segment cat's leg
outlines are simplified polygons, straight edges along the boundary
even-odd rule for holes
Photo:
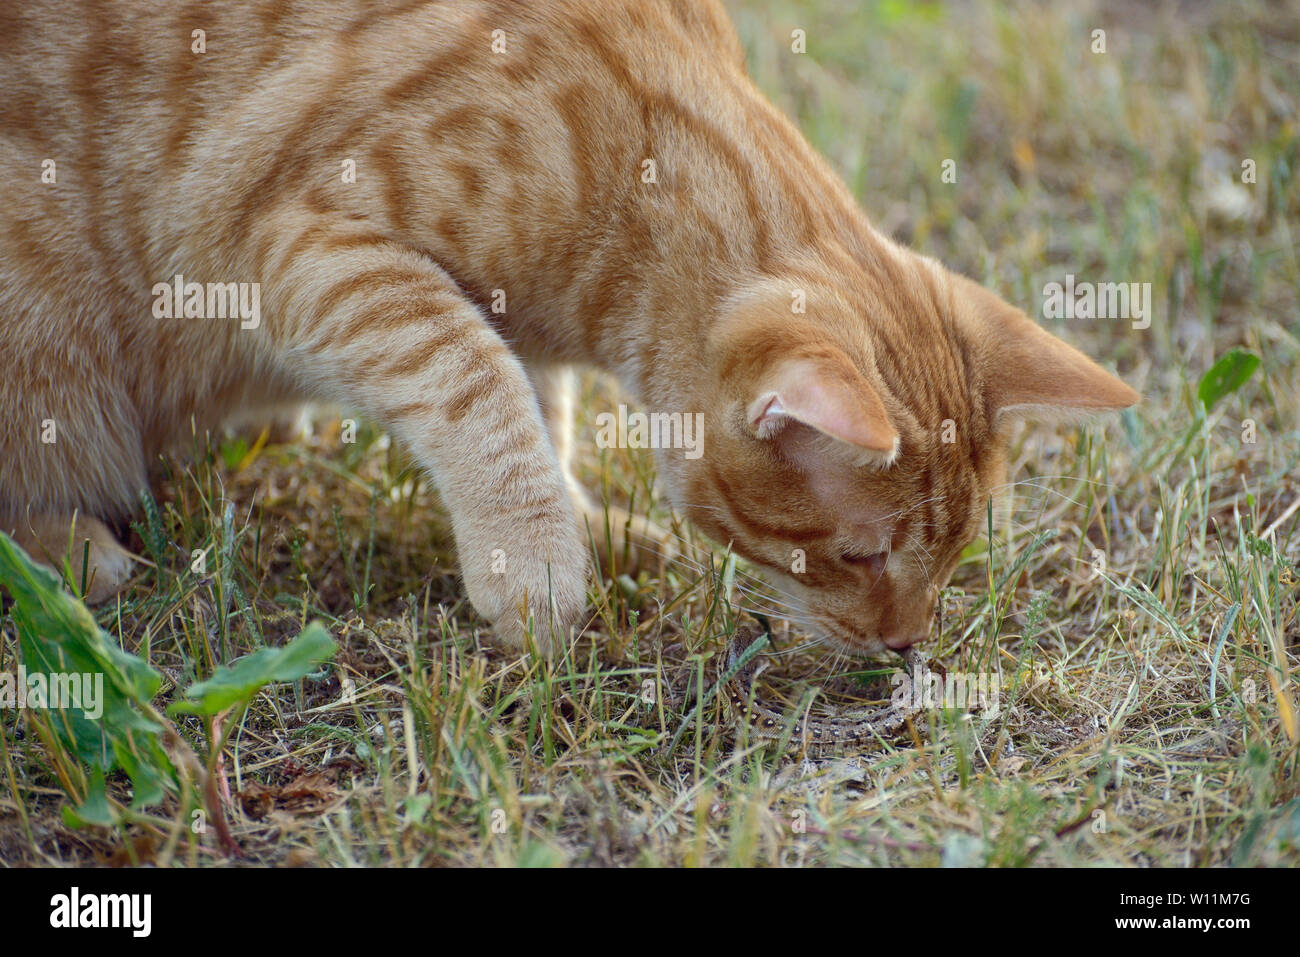
[[[93,605],[113,598],[130,579],[133,563],[130,553],[120,545],[112,531],[99,520],[88,516],[68,515],[45,515],[12,523],[9,531],[17,543],[36,560],[62,573],[66,565],[71,570],[72,584],[79,592],[85,584],[84,600]]]
[[[588,492],[574,475],[573,458],[575,375],[570,367],[529,363],[529,373],[534,382],[544,418],[589,548],[594,547],[599,573],[606,576],[625,573],[634,575],[641,569],[661,576],[666,563],[678,553],[672,535],[642,515],[634,515],[616,505],[602,506],[599,500]]]
[[[243,438],[250,447],[263,440],[269,445],[288,445],[299,441],[311,431],[311,417],[305,404],[299,402],[242,410],[224,420],[224,427],[230,434]]]
[[[0,388],[0,530],[11,536],[32,558],[62,574],[68,569],[74,589],[88,584],[87,601],[102,602],[114,596],[131,576],[132,559],[103,520],[128,516],[147,480],[139,417],[131,397],[127,377],[130,363],[120,354],[110,311],[79,313],[80,306],[69,302],[68,311],[76,320],[22,314],[22,303],[0,290],[0,315],[18,315],[18,321],[0,323],[0,350],[7,388]],[[57,329],[57,339],[31,333],[35,329]]]
[[[567,488],[525,370],[473,302],[462,294],[452,279],[429,258],[394,244],[349,242],[345,235],[310,244],[282,267],[282,314],[272,323],[281,363],[296,374],[308,394],[365,412],[389,427],[431,473],[450,513],[461,570],[469,598],[502,639],[520,648],[526,643],[526,618],[533,619],[533,638],[544,652],[562,646],[586,608],[589,563]]]

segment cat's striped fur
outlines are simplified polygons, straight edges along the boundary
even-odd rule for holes
[[[102,524],[131,510],[152,456],[192,430],[283,403],[318,398],[364,410],[399,436],[431,471],[450,511],[468,596],[510,641],[522,641],[521,610],[563,630],[581,620],[588,570],[583,497],[566,475],[565,367],[587,363],[609,371],[653,410],[706,413],[704,454],[696,461],[666,449],[658,461],[673,503],[713,536],[783,579],[821,629],[855,651],[910,644],[926,631],[934,597],[976,527],[1000,467],[999,426],[1019,409],[1115,409],[1137,399],[1131,390],[986,291],[875,233],[838,177],[746,77],[740,45],[716,0],[395,0],[148,3],[137,0],[54,0],[0,8],[0,523],[49,555],[65,546],[73,510],[94,542],[100,592],[112,591],[127,573]],[[262,323],[253,329],[229,319],[155,319],[153,288],[179,274],[199,282],[260,283]],[[45,159],[55,161],[56,182],[41,181]],[[944,420],[955,423],[955,442],[941,440]],[[56,441],[41,441],[46,421],[56,422]]]

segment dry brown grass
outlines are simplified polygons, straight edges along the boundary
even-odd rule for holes
[[[949,6],[736,0],[735,10],[758,78],[861,192],[868,210],[891,230],[1036,311],[1044,282],[1071,272],[1099,281],[1152,281],[1158,305],[1150,330],[1103,322],[1061,324],[1061,334],[1117,366],[1147,398],[1108,429],[1029,431],[1016,440],[1012,522],[967,556],[948,592],[931,653],[951,671],[994,671],[1001,679],[1000,714],[989,720],[936,710],[911,745],[809,761],[735,742],[710,706],[673,754],[662,750],[688,711],[691,674],[708,678],[745,599],[720,556],[679,525],[694,558],[658,579],[614,577],[594,589],[590,635],[556,665],[522,662],[481,642],[459,587],[446,519],[426,483],[374,432],[345,447],[328,418],[302,443],[266,446],[233,467],[216,454],[164,469],[157,492],[167,546],[157,555],[139,533],[134,547],[157,562],[100,621],[179,684],[322,617],[342,647],[335,664],[315,677],[259,694],[225,756],[237,836],[252,862],[332,864],[689,864],[1292,865],[1300,862],[1295,723],[1300,514],[1285,516],[1300,494],[1300,351],[1295,243],[1300,37],[1295,6],[1171,4],[1120,18],[1071,4]],[[158,855],[149,819],[121,833],[71,831],[58,816],[65,799],[16,714],[0,715],[0,861],[63,864]],[[869,692],[847,664],[799,652],[796,633],[784,634],[768,691],[792,703],[823,685],[828,709]],[[591,484],[667,523],[647,459],[585,445],[582,462]],[[1263,356],[1261,372],[1182,444],[1195,419],[1195,383],[1214,358],[1236,345]],[[223,864],[209,840],[195,838],[174,861]],[[808,30],[810,56],[788,54],[791,28]],[[188,555],[211,545],[208,575],[191,574]],[[595,386],[583,406],[586,423],[611,397]],[[958,186],[940,183],[939,163],[958,157]],[[1109,30],[1105,56],[1087,50],[1093,26]],[[1257,160],[1258,184],[1239,184],[1241,158]],[[1241,442],[1242,419],[1256,421],[1258,442]]]

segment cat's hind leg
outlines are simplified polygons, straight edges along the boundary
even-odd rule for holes
[[[114,534],[103,522],[90,516],[68,514],[37,516],[30,519],[21,519],[6,530],[33,559],[49,566],[61,574],[71,574],[71,585],[89,604],[99,604],[112,598],[125,586],[132,574],[133,560],[131,554],[119,544]]]
[[[4,355],[8,380],[0,391],[0,527],[36,560],[52,567],[78,592],[88,585],[87,601],[98,602],[112,598],[131,577],[132,559],[102,519],[116,520],[128,516],[146,482],[140,421],[125,381],[127,363],[117,354],[112,325],[102,315],[81,315],[61,328],[56,350],[42,336],[21,334],[39,320],[34,316],[0,329],[0,355]]]

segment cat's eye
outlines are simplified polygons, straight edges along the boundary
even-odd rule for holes
[[[883,569],[888,557],[888,551],[879,551],[872,553],[845,552],[841,554],[841,559],[844,563],[862,568],[870,573],[879,574]]]

